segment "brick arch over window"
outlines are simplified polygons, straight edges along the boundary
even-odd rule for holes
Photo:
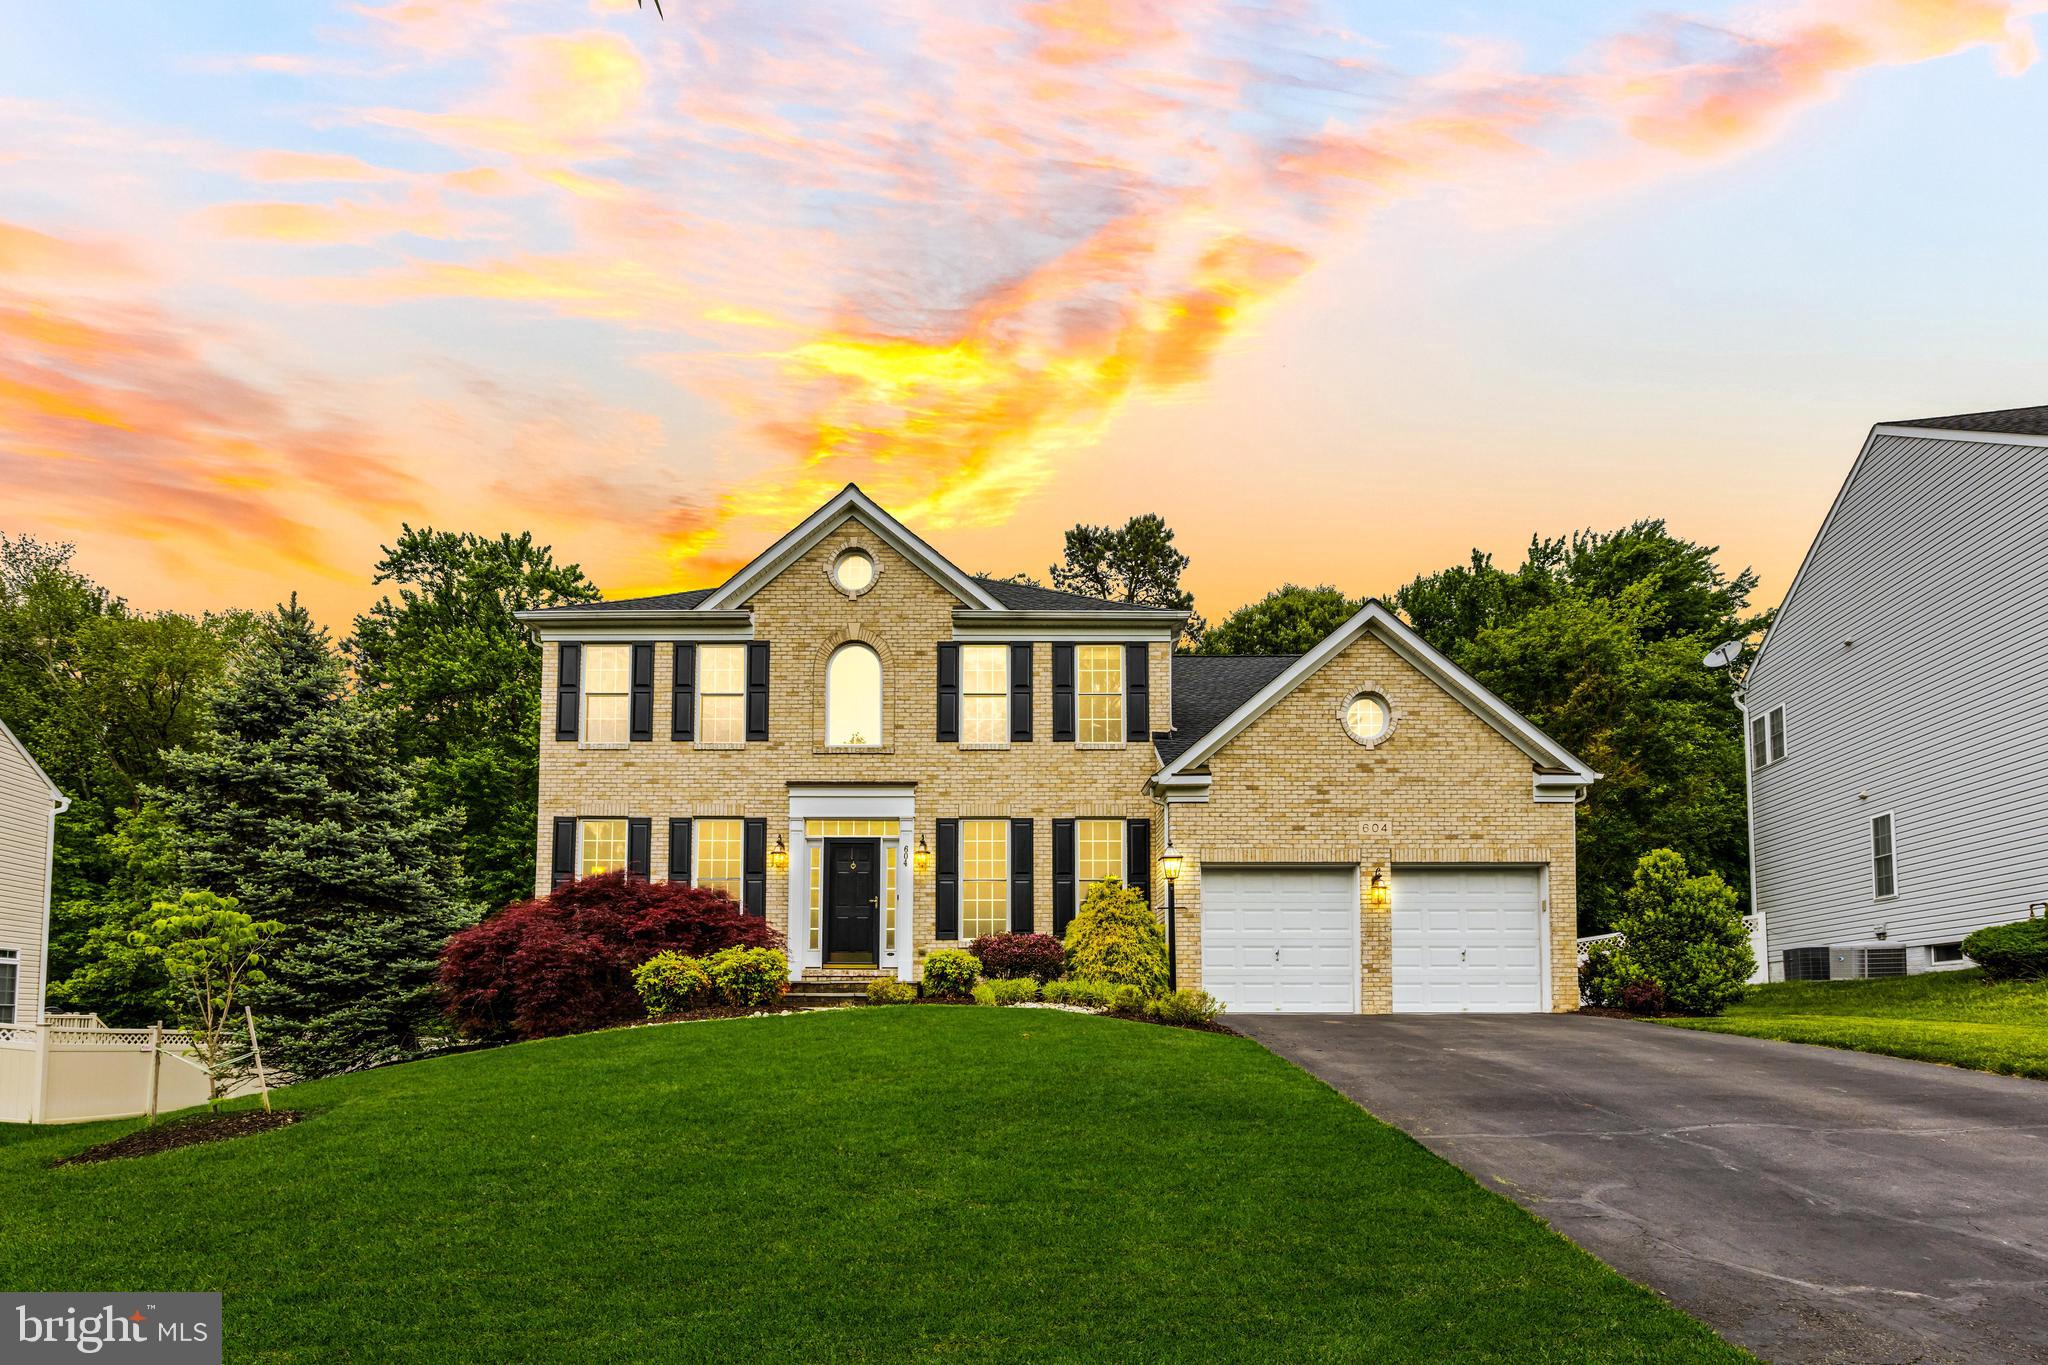
[[[896,671],[900,663],[886,642],[879,637],[857,626],[846,626],[826,639],[816,653],[813,663],[813,731],[817,744],[824,747],[828,742],[827,724],[830,671],[833,659],[848,645],[864,646],[873,653],[880,665],[880,733],[875,742],[859,749],[887,749],[893,746],[896,734],[896,695],[900,688]]]

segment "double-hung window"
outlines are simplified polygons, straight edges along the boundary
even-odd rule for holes
[[[745,742],[745,694],[747,678],[746,647],[742,644],[705,644],[697,648],[698,743],[739,745]]]
[[[597,819],[579,821],[579,842],[578,877],[591,877],[624,870],[627,859],[628,821],[621,819]]]
[[[1120,743],[1125,739],[1124,716],[1124,648],[1120,645],[1090,645],[1078,645],[1075,650],[1077,739],[1082,743]]]
[[[1897,893],[1895,864],[1894,823],[1890,812],[1873,817],[1871,824],[1871,842],[1874,894],[1879,899],[1893,896]]]
[[[1009,926],[1009,821],[1000,819],[962,820],[959,827],[961,936],[968,939],[1005,932]]]
[[[1109,878],[1127,881],[1125,865],[1126,838],[1124,821],[1116,819],[1083,819],[1075,822],[1077,904],[1084,903],[1093,886]]]
[[[960,648],[961,688],[961,742],[969,744],[1001,744],[1010,741],[1009,704],[1009,646],[1002,644],[967,644]]]
[[[16,1011],[20,956],[18,950],[0,949],[0,1024],[13,1024],[17,1022]]]
[[[1751,720],[1751,759],[1753,768],[1760,769],[1783,760],[1786,753],[1786,729],[1784,707],[1773,707],[1766,715],[1760,715]]]
[[[699,887],[721,891],[736,902],[743,902],[743,856],[744,822],[739,819],[698,819],[693,822],[695,849],[693,861],[695,884]]]
[[[584,648],[585,743],[605,745],[629,743],[631,658],[632,647],[628,645],[589,645]]]

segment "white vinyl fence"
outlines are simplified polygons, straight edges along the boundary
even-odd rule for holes
[[[1748,979],[1750,984],[1761,984],[1768,981],[1768,967],[1762,921],[1756,915],[1745,915],[1743,919],[1744,928],[1748,933],[1755,963],[1754,971]],[[1589,948],[1596,943],[1620,939],[1622,935],[1614,933],[1577,938],[1577,963],[1582,967],[1586,960]]]
[[[155,1110],[166,1112],[208,1102],[208,1076],[188,1034],[181,1030],[162,1030],[160,1061],[152,1047],[153,1029],[109,1029],[95,1015],[52,1015],[44,1025],[0,1025],[0,1122],[59,1123],[139,1116],[151,1110],[152,1069],[155,1073]],[[248,1087],[238,1087],[228,1093],[243,1093]]]

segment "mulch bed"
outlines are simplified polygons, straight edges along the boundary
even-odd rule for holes
[[[285,1110],[265,1111],[258,1109],[223,1113],[211,1113],[145,1127],[120,1138],[89,1147],[80,1152],[53,1162],[53,1166],[82,1165],[150,1155],[189,1146],[221,1141],[291,1126],[306,1116],[301,1111]]]
[[[1678,1018],[1683,1016],[1668,1012],[1654,1013],[1639,1013],[1617,1008],[1582,1005],[1575,1011],[1579,1014],[1603,1018],[1636,1019]]]
[[[788,1006],[778,1001],[774,1004],[758,1006],[715,1006],[654,1016],[626,1027],[635,1027],[644,1025],[781,1014],[792,1012]]]

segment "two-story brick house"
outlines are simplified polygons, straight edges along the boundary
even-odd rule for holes
[[[574,877],[615,870],[718,887],[788,936],[792,976],[863,969],[913,980],[927,951],[1003,930],[1061,933],[1093,883],[1114,876],[1144,891],[1170,923],[1178,983],[1204,986],[1240,1010],[1565,1009],[1575,1006],[1573,806],[1595,775],[1373,603],[1309,655],[1269,659],[1175,657],[1181,615],[966,575],[851,485],[717,588],[526,613],[545,643],[537,892]]]

